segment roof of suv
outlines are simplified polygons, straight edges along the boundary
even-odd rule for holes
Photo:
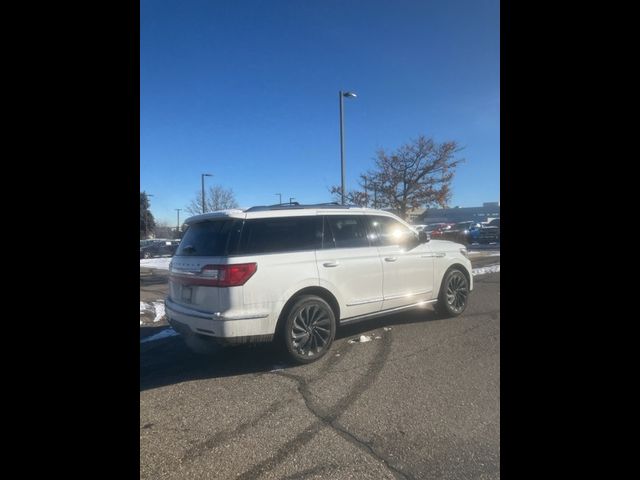
[[[300,216],[315,215],[319,213],[347,213],[354,214],[372,213],[396,217],[389,212],[380,210],[362,207],[345,205],[345,206],[336,203],[332,203],[301,205],[295,202],[291,204],[287,204],[266,206],[256,206],[246,209],[234,209],[222,210],[193,216],[186,219],[184,223],[189,224],[211,219],[220,218],[240,218],[244,219],[292,216]]]

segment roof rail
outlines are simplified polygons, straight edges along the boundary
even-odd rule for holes
[[[297,202],[293,202],[291,203],[281,204],[277,204],[266,206],[254,206],[245,210],[245,212],[263,211],[270,210],[277,210],[300,209],[323,208],[353,208],[357,206],[351,205],[342,205],[336,202],[323,203],[313,204],[300,204]]]

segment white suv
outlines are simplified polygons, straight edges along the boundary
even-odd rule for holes
[[[282,344],[294,362],[307,363],[321,358],[331,346],[337,326],[431,303],[443,315],[456,316],[464,312],[473,283],[470,262],[463,245],[448,241],[430,240],[426,232],[416,232],[410,225],[388,212],[329,204],[255,207],[244,210],[229,210],[199,215],[186,220],[188,228],[170,264],[169,295],[165,302],[167,316],[172,326],[192,345],[207,337],[228,343],[244,343],[276,340]]]

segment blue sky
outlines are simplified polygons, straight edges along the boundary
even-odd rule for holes
[[[305,203],[331,201],[327,187],[340,184],[338,90],[351,90],[359,94],[357,99],[345,99],[345,142],[348,188],[357,188],[358,175],[372,167],[377,148],[393,149],[423,133],[438,141],[455,140],[465,148],[460,154],[467,161],[458,168],[453,184],[451,206],[476,206],[485,201],[499,201],[499,124],[500,120],[499,45],[499,0],[370,0],[366,1],[344,0],[241,0],[235,1],[141,0],[140,76],[140,189],[152,194],[151,209],[158,220],[176,224],[176,208],[184,208],[200,189],[200,173],[213,173],[205,182],[232,188],[241,207],[278,202],[277,192]]]

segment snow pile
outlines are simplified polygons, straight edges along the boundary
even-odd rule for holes
[[[140,315],[154,315],[153,322],[155,323],[161,321],[165,316],[165,308],[163,300],[158,300],[151,303],[140,301]],[[140,325],[145,324],[141,318]]]
[[[159,332],[158,333],[145,338],[140,341],[140,343],[144,343],[158,340],[160,339],[178,335],[178,333],[174,330],[172,328],[168,328]]]
[[[140,266],[143,267],[156,269],[163,270],[169,270],[169,264],[172,258],[168,257],[162,258],[140,259]]]
[[[155,317],[153,321],[154,323],[160,321],[165,315],[165,309],[164,302],[160,301],[153,302],[153,306],[155,310]]]
[[[484,267],[476,268],[472,270],[472,275],[477,276],[475,275],[480,275],[490,273],[496,273],[500,272],[500,266],[499,264],[497,265],[493,265]]]

